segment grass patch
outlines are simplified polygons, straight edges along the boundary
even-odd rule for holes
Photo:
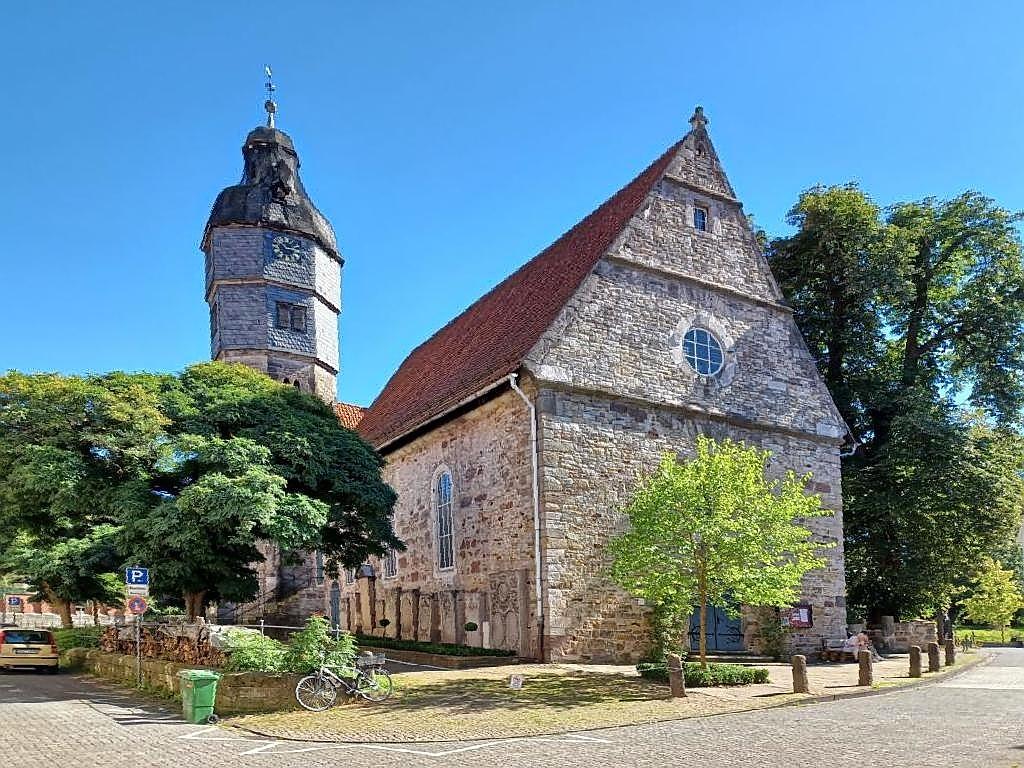
[[[684,667],[685,686],[691,688],[704,687],[735,686],[769,682],[769,671],[763,668],[749,667],[737,664],[711,663],[706,668],[701,666],[699,662],[685,662]],[[668,676],[667,663],[647,662],[636,665],[640,677],[657,682],[668,684]]]
[[[434,654],[463,657],[483,656],[514,657],[516,652],[498,649],[492,649],[445,643],[433,643],[363,635],[357,635],[356,640],[359,646],[415,651]]]
[[[971,638],[978,643],[991,643],[996,644],[1009,643],[1014,636],[1019,639],[1024,638],[1024,626],[1017,625],[1006,628],[1005,633],[1002,633],[997,629],[966,627],[957,627],[954,632],[956,640],[961,641],[965,638]]]

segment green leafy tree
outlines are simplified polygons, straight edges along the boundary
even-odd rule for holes
[[[70,602],[112,599],[103,570],[134,563],[151,566],[156,591],[183,597],[188,614],[195,617],[209,599],[247,600],[257,596],[254,566],[264,559],[257,545],[264,541],[279,545],[288,559],[316,549],[325,554],[329,571],[360,564],[370,555],[403,548],[390,527],[395,494],[381,479],[382,459],[352,431],[342,428],[330,406],[241,365],[208,363],[190,367],[179,376],[117,373],[85,377],[10,373],[0,378],[0,535],[17,544],[7,558],[8,564],[51,601],[70,625]]]
[[[286,559],[298,560],[305,551],[321,550],[329,572],[363,563],[369,555],[404,547],[392,532],[391,519],[395,493],[381,480],[382,459],[354,433],[342,427],[332,409],[314,396],[277,383],[244,365],[213,362],[191,366],[176,379],[160,382],[159,399],[169,422],[150,479],[148,504],[128,509],[123,517],[122,547],[127,557],[152,566],[154,583],[161,589],[183,595],[188,616],[197,616],[210,599],[251,600],[258,591],[255,566],[264,559],[256,545],[267,541],[278,545]]]
[[[966,614],[972,621],[1000,630],[1002,641],[1005,642],[1005,630],[1018,610],[1024,605],[1024,597],[1016,581],[1014,572],[1004,568],[995,560],[987,559],[983,564],[974,584],[971,596],[963,601]]]
[[[3,557],[3,568],[18,574],[57,610],[65,626],[71,626],[71,603],[112,600],[113,569],[118,565],[112,542],[115,526],[125,503],[145,491],[145,475],[156,454],[154,445],[165,423],[149,383],[120,373],[94,377],[67,377],[54,374],[28,375],[12,372],[0,377],[0,536],[9,543]]]
[[[797,233],[771,242],[769,260],[827,385],[859,446],[842,466],[850,607],[874,617],[885,614],[908,617],[945,606],[980,558],[1004,545],[1021,520],[1019,421],[1024,394],[1024,269],[1016,225],[1020,217],[972,191],[945,202],[933,198],[893,206],[884,213],[855,185],[813,188],[802,195],[788,216]]]
[[[825,565],[817,551],[834,543],[816,541],[799,521],[832,514],[821,507],[819,496],[805,494],[806,479],[788,472],[782,480],[769,480],[765,475],[770,453],[727,440],[721,443],[698,436],[695,458],[681,463],[674,454],[665,454],[655,472],[643,478],[626,509],[630,530],[611,541],[613,579],[626,590],[650,603],[671,626],[683,628],[696,607],[700,611],[700,662],[706,666],[706,629],[708,605],[721,605],[736,613],[738,605],[763,606],[788,606],[798,598],[802,578],[808,571]]]

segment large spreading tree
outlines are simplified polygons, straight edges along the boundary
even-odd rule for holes
[[[401,546],[390,526],[395,494],[381,479],[382,458],[354,433],[340,426],[332,409],[314,397],[282,385],[244,366],[213,362],[192,366],[179,375],[120,374],[87,377],[10,374],[0,378],[0,530],[18,544],[5,567],[24,576],[64,613],[71,602],[110,599],[110,573],[121,565],[149,565],[157,593],[180,596],[192,617],[213,598],[243,601],[257,596],[256,566],[263,560],[259,542],[277,544],[287,559],[317,549],[331,572]],[[74,552],[97,574],[59,567]]]
[[[150,388],[134,378],[120,374],[103,377],[66,377],[53,374],[26,375],[12,372],[0,377],[0,535],[5,543],[0,568],[23,579],[57,610],[65,626],[71,626],[71,605],[90,600],[104,602],[112,598],[110,573],[120,564],[115,540],[123,503],[145,480],[156,456],[156,447],[166,421]]]
[[[886,614],[909,617],[944,607],[981,559],[1003,545],[1021,523],[1023,448],[1018,431],[1024,397],[1024,264],[1016,226],[1020,217],[973,191],[946,201],[930,198],[881,210],[855,185],[813,188],[802,194],[788,217],[797,233],[771,242],[768,253],[773,271],[794,309],[796,320],[827,384],[858,445],[843,467],[848,588],[851,607],[874,617]]]
[[[826,565],[818,553],[831,543],[815,539],[800,522],[832,513],[822,508],[818,496],[805,493],[806,480],[790,472],[782,480],[769,480],[765,474],[770,453],[728,440],[720,442],[700,436],[693,459],[683,461],[673,454],[664,454],[656,471],[642,478],[626,510],[630,529],[611,542],[612,576],[618,584],[653,607],[661,650],[679,648],[694,609],[699,610],[699,658],[706,665],[707,606],[720,605],[735,614],[741,605],[768,607],[790,606],[799,597],[802,578],[810,570]]]

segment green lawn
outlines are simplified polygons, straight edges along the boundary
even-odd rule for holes
[[[967,627],[959,627],[955,629],[955,636],[958,641],[965,637],[973,637],[976,642],[987,643],[996,643],[1009,642],[1013,636],[1024,638],[1024,626],[1019,626],[1006,627],[1005,633],[1001,633],[999,629],[978,629]]]

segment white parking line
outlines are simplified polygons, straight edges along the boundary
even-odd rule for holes
[[[395,744],[369,743],[314,743],[288,742],[221,735],[225,731],[212,725],[178,738],[185,740],[223,742],[245,742],[255,745],[237,754],[241,756],[266,756],[299,754],[337,750],[368,750],[437,758],[498,747],[503,747],[523,743],[545,743],[576,744],[583,746],[614,743],[610,740],[581,734],[568,734],[552,737],[526,737],[484,741],[475,743],[449,746],[433,750]]]

